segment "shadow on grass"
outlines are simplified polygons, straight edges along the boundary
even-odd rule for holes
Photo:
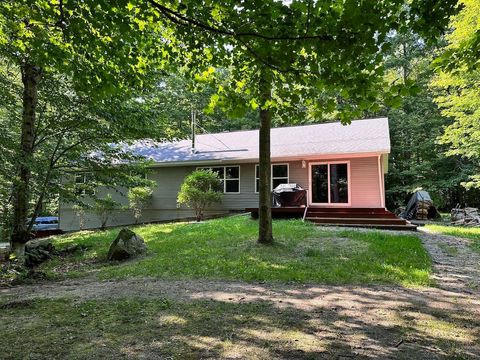
[[[360,358],[478,358],[480,325],[478,302],[468,307],[469,298],[463,295],[453,296],[436,292],[428,294],[413,290],[338,287],[276,290],[275,295],[259,286],[246,290],[239,285],[238,291],[223,292],[219,290],[201,295],[192,291],[178,299],[166,298],[149,299],[132,297],[76,301],[62,299],[52,300],[37,300],[17,306],[3,306],[0,315],[2,326],[0,333],[6,358],[22,358],[32,356],[39,358],[176,358],[187,359],[210,358],[268,358],[277,359]]]

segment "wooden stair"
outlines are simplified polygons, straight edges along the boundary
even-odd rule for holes
[[[363,227],[368,228],[373,228],[395,230],[406,230],[415,231],[417,227],[409,222],[398,217],[389,211],[382,208],[328,208],[308,207],[305,219],[318,225],[327,226]]]

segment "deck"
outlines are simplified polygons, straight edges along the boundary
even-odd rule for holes
[[[416,226],[405,220],[398,217],[389,211],[382,208],[346,208],[300,207],[280,207],[278,208],[272,208],[272,217],[278,219],[298,218],[313,222],[317,225],[322,226],[362,227],[367,228],[385,229],[394,230],[405,230],[416,231]],[[246,212],[250,212],[253,219],[258,218],[258,208],[245,208]]]

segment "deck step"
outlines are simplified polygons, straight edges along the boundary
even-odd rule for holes
[[[380,214],[360,213],[340,213],[318,212],[314,212],[308,211],[307,213],[307,217],[331,218],[382,218],[397,219],[398,217],[391,213]]]
[[[347,208],[343,207],[339,208],[330,207],[332,208],[320,207],[311,207],[311,206],[307,209],[310,211],[330,212],[331,213],[341,213],[345,212],[352,213],[389,213],[391,212],[383,208]]]
[[[373,229],[393,230],[402,231],[417,231],[417,226],[412,224],[400,225],[393,225],[371,224],[354,224],[324,223],[313,223],[317,226],[321,226],[344,227],[364,228]]]
[[[397,230],[416,230],[416,226],[405,220],[398,217],[391,212],[383,208],[336,208],[314,207],[286,207],[282,208],[272,208],[272,218],[302,218],[307,209],[305,220],[310,221],[316,225],[323,226],[358,227]],[[251,212],[252,218],[258,219],[258,208],[248,208],[245,210]]]
[[[374,224],[397,225],[405,225],[408,223],[404,219],[394,218],[350,218],[342,217],[344,218],[330,217],[311,217],[307,216],[305,219],[316,223],[351,224]]]

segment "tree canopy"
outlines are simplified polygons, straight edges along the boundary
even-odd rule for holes
[[[479,60],[480,28],[480,2],[473,0],[462,0],[463,8],[458,15],[453,18],[451,26],[454,30],[445,38],[448,42],[442,53],[433,63],[436,70],[436,75],[431,84],[432,89],[436,92],[435,100],[442,111],[442,115],[453,118],[455,121],[447,127],[440,141],[449,146],[448,155],[459,155],[477,162],[480,157],[480,145],[478,140],[480,136],[480,64]],[[468,187],[480,187],[480,176],[477,168],[476,173],[464,184]]]
[[[293,1],[257,0],[239,3],[231,0],[215,1],[184,0],[172,3],[158,0],[116,0],[111,2],[91,0],[79,2],[61,1],[6,0],[0,4],[0,56],[7,66],[17,66],[21,74],[22,110],[18,128],[20,150],[16,155],[16,176],[13,186],[14,221],[12,243],[24,243],[27,234],[24,223],[28,211],[35,154],[35,133],[40,113],[38,105],[42,82],[50,76],[64,78],[77,96],[93,96],[101,106],[122,108],[124,104],[108,98],[112,94],[120,94],[119,99],[128,99],[127,104],[135,105],[135,98],[148,104],[162,104],[161,96],[142,96],[139,91],[151,85],[159,89],[158,77],[180,69],[191,79],[206,84],[210,97],[206,113],[215,114],[218,108],[231,115],[240,117],[257,112],[260,131],[260,240],[271,243],[270,192],[270,159],[269,136],[272,118],[282,118],[286,121],[304,114],[312,120],[332,113],[344,123],[365,113],[378,113],[380,99],[388,105],[400,105],[402,97],[418,91],[408,76],[400,83],[389,83],[385,77],[385,55],[391,45],[387,39],[391,33],[403,34],[411,31],[428,44],[436,41],[442,34],[456,8],[456,0],[373,1]],[[191,98],[185,101],[196,106],[205,100]],[[108,124],[116,119],[103,115],[96,115]],[[80,158],[88,162],[85,151]],[[108,153],[110,148],[105,147],[101,150]]]
[[[472,203],[472,197],[461,187],[460,183],[468,179],[473,170],[473,163],[458,156],[446,156],[447,146],[438,142],[438,138],[443,134],[444,128],[452,123],[452,119],[442,115],[440,110],[434,102],[434,95],[428,85],[435,74],[430,65],[436,53],[444,44],[444,40],[440,39],[437,44],[428,45],[415,33],[397,34],[390,35],[389,40],[392,46],[386,57],[385,64],[387,69],[386,78],[390,83],[405,82],[414,82],[417,92],[403,96],[399,107],[383,107],[380,115],[389,116],[390,132],[392,145],[389,170],[386,179],[386,187],[387,205],[391,210],[405,205],[412,192],[420,188],[428,191],[433,198],[437,208],[449,208],[454,206],[458,203]]]

